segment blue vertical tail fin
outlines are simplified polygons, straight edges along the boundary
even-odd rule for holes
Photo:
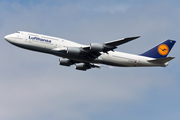
[[[143,56],[154,58],[158,58],[157,59],[161,58],[165,58],[167,56],[174,45],[176,41],[172,40],[166,40],[166,41],[149,50],[142,54],[140,55]]]

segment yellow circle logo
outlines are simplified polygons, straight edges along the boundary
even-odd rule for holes
[[[161,44],[160,46],[159,44],[158,50],[159,54],[164,56],[168,54],[169,52],[169,47],[165,44]]]

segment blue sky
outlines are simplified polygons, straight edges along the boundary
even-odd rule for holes
[[[56,1],[48,0],[26,0],[2,0],[0,3],[0,34],[1,38],[0,56],[1,54],[0,71],[0,120],[37,120],[41,119],[46,120],[101,120],[120,120],[118,119],[129,120],[131,119],[136,120],[167,120],[171,119],[178,120],[180,117],[180,98],[179,94],[180,90],[179,74],[180,68],[179,42],[180,20],[180,2],[176,0],[169,0],[145,1],[139,0],[135,1],[131,0],[122,1],[116,0],[107,1],[99,0],[94,1],[82,0],[70,1],[60,0]],[[21,49],[10,44],[3,39],[5,35],[21,30],[54,36],[70,40],[87,45],[93,42],[97,42],[101,43],[114,40],[121,38],[140,35],[141,37],[136,40],[118,47],[117,51],[138,54],[142,53],[167,39],[172,39],[177,41],[169,56],[175,56],[176,58],[170,62],[166,68],[108,68],[94,69],[84,72],[75,70],[74,66],[68,67],[58,66],[58,57],[54,56]]]

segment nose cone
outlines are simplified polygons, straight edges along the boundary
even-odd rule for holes
[[[15,34],[8,34],[10,35],[6,35],[4,38],[5,40],[11,43],[14,43],[15,42],[15,38],[16,38]]]
[[[7,42],[8,39],[8,36],[7,34],[4,38]]]
[[[11,42],[10,37],[11,39],[10,35],[6,35],[4,38],[6,41]]]

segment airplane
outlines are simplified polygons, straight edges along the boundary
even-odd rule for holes
[[[136,39],[140,37],[141,36],[131,37],[125,38],[108,42],[102,43],[92,43],[89,45],[84,45],[73,42],[65,39],[39,34],[28,32],[22,31],[18,31],[18,32],[10,34],[5,36],[4,39],[10,43],[21,48],[22,48],[34,51],[46,53],[58,56],[59,57],[59,65],[68,66],[70,66],[74,64],[76,69],[79,70],[85,71],[92,68],[99,68],[102,66],[98,64],[104,64],[109,66],[126,67],[145,67],[156,66],[165,67],[167,66],[169,61],[175,58],[176,57],[167,57],[167,56],[174,45],[176,41],[172,40],[167,40],[147,51],[143,53],[138,55],[120,52],[114,51],[117,47],[118,46],[128,42]]]

